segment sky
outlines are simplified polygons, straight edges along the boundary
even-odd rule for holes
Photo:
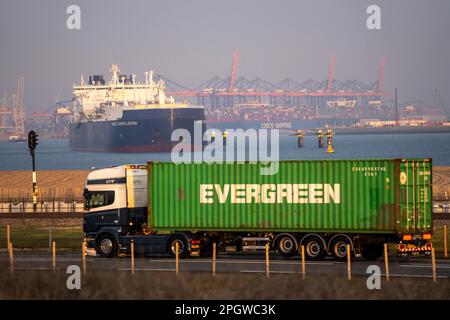
[[[19,76],[25,77],[25,106],[28,112],[44,111],[58,100],[72,99],[72,84],[80,82],[80,75],[103,74],[109,79],[111,63],[117,63],[124,74],[137,74],[138,80],[144,81],[144,71],[154,70],[167,78],[193,88],[215,76],[226,77],[230,74],[234,48],[240,49],[237,75],[251,79],[259,77],[273,83],[288,78],[301,82],[311,78],[318,81],[326,80],[331,56],[336,55],[335,78],[342,81],[355,79],[370,84],[378,79],[380,60],[386,59],[384,89],[391,92],[397,87],[400,101],[424,100],[432,104],[436,103],[436,89],[448,105],[450,101],[450,0],[421,1],[413,0],[342,0],[338,1],[264,0],[170,0],[160,1],[70,0],[0,0],[0,93],[6,90],[9,96],[15,90]],[[74,4],[81,8],[81,30],[70,30],[66,27],[67,7]],[[368,6],[374,4],[381,7],[381,30],[369,30],[366,25]]]

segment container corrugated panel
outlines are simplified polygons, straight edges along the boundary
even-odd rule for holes
[[[258,163],[191,164],[149,163],[148,177],[149,203],[149,225],[155,230],[249,231],[348,232],[398,232],[406,227],[406,215],[400,214],[400,198],[401,193],[399,181],[401,160],[335,160],[331,161],[280,161],[278,173],[271,175],[262,175],[260,169],[266,165]],[[422,208],[428,226],[432,205]],[[432,192],[424,190],[432,187],[427,185],[421,188],[430,197]]]
[[[432,229],[431,211],[432,201],[432,169],[431,162],[427,159],[402,159],[400,166],[400,173],[399,182],[400,186],[401,222],[401,229],[405,232],[428,231]]]

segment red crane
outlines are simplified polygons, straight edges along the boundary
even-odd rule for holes
[[[333,88],[334,74],[334,67],[336,62],[336,58],[335,55],[333,55],[330,63],[328,79],[327,90],[328,93],[332,92]]]
[[[385,62],[385,58],[383,58],[381,62],[380,69],[379,77],[378,81],[378,85],[377,94],[381,95],[382,93],[382,89],[384,78],[384,72]]]
[[[332,56],[329,68],[328,78],[323,83],[319,83],[320,87],[310,88],[304,84],[300,84],[293,89],[283,89],[267,82],[269,86],[262,89],[257,85],[255,81],[247,81],[247,87],[236,87],[236,74],[238,59],[238,49],[235,49],[230,79],[222,79],[217,77],[206,82],[199,87],[195,89],[191,89],[178,85],[183,90],[177,91],[166,92],[167,95],[171,95],[179,97],[207,97],[211,96],[220,97],[231,97],[235,96],[250,97],[324,97],[332,96],[338,98],[343,96],[348,97],[378,97],[388,95],[382,88],[384,77],[384,58],[381,66],[379,79],[370,86],[365,85],[355,81],[347,81],[343,83],[334,79],[334,69],[336,62],[336,54]],[[205,83],[210,83],[213,79],[219,85],[209,84],[205,87]],[[356,84],[360,86],[355,88]],[[166,80],[173,83],[171,80]]]
[[[236,76],[236,71],[238,59],[238,51],[237,47],[234,51],[234,55],[232,67],[231,73],[230,86],[230,92],[233,93],[234,93]]]

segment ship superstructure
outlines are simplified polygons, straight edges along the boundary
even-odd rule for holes
[[[112,78],[107,84],[102,75],[97,75],[89,76],[89,80],[87,84],[82,75],[80,85],[73,85],[73,94],[75,98],[74,106],[80,121],[86,120],[93,121],[115,120],[120,119],[124,110],[146,109],[170,107],[186,108],[186,104],[175,103],[173,97],[166,97],[165,92],[165,85],[162,79],[154,81],[154,71],[145,72],[145,83],[140,83],[136,81],[136,75],[132,75],[128,76],[119,74],[119,69],[117,65],[112,65]]]
[[[165,85],[163,79],[155,80],[153,71],[145,72],[145,82],[141,83],[136,80],[136,75],[122,75],[117,65],[111,65],[112,78],[107,84],[102,75],[89,76],[88,82],[81,76],[80,85],[73,85],[74,105],[74,121],[70,129],[70,147],[75,150],[84,151],[137,152],[170,151],[172,145],[170,137],[173,130],[180,128],[186,129],[193,132],[194,122],[204,120],[204,106],[193,106],[186,103],[178,103],[171,97],[167,97],[165,93]]]

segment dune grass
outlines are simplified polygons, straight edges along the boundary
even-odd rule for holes
[[[28,224],[21,225],[15,224],[10,227],[11,233],[11,241],[14,247],[18,249],[29,248],[33,249],[48,248],[49,244],[50,231],[49,226],[44,225]],[[83,233],[81,225],[75,225],[71,226],[52,226],[51,239],[56,242],[58,248],[73,249],[79,249],[82,241],[83,241]],[[6,247],[6,225],[0,225],[0,246]]]
[[[2,269],[0,273],[0,299],[159,299],[279,299],[283,300],[296,299],[450,299],[450,280],[440,278],[436,284],[429,279],[418,279],[396,278],[387,283],[382,279],[381,290],[369,290],[366,285],[366,277],[354,277],[350,282],[344,277],[322,274],[308,276],[304,281],[297,275],[273,275],[268,279],[262,274],[220,274],[214,277],[210,274],[200,273],[181,273],[177,278],[173,272],[136,272],[134,276],[125,271],[105,271],[89,272],[81,278],[81,290],[68,290],[66,284],[68,275],[62,271],[54,274],[50,271],[16,271],[13,275]]]

